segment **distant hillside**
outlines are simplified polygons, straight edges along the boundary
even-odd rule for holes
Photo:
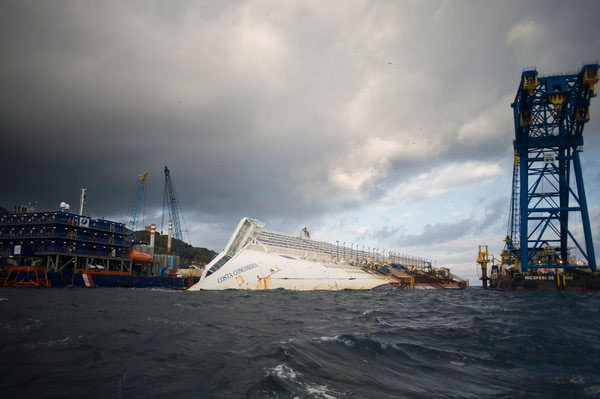
[[[208,264],[217,254],[217,252],[204,248],[194,247],[188,244],[183,243],[184,247],[184,251],[185,263],[188,264],[192,263],[198,265]],[[166,254],[167,240],[167,235],[161,235],[157,232],[155,236],[155,254]],[[150,238],[150,232],[145,230],[141,231],[136,231],[134,239],[134,243],[140,243],[149,244]],[[173,238],[172,248],[172,253],[175,253],[175,249],[181,241],[177,239]]]
[[[4,212],[8,212],[6,211],[8,210],[2,207],[0,207],[0,213]]]

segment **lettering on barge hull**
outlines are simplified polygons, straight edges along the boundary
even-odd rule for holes
[[[555,276],[550,276],[543,275],[539,276],[525,276],[524,279],[533,281],[534,280],[546,280],[551,281],[555,280]],[[574,278],[571,276],[566,275],[564,276],[566,280],[571,280]]]

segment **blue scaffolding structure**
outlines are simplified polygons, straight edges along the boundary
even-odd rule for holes
[[[132,262],[127,256],[129,248],[127,237],[130,232],[126,229],[124,224],[103,219],[95,219],[85,216],[63,212],[31,212],[21,213],[8,212],[0,214],[0,264],[5,263],[10,257],[22,264],[28,258],[35,258],[50,271],[59,272],[74,272],[78,270],[87,270],[100,266],[105,272],[131,272]]]
[[[514,147],[515,151],[511,208],[506,246],[507,252],[511,253],[515,262],[519,262],[524,273],[530,268],[580,268],[585,265],[577,264],[569,254],[570,248],[577,248],[587,265],[592,271],[597,270],[579,152],[583,149],[583,128],[589,117],[590,98],[595,97],[594,87],[599,79],[599,64],[589,64],[582,67],[580,73],[540,77],[535,69],[523,71],[517,95],[513,104],[515,133]],[[583,237],[578,237],[569,223],[579,214],[583,228]]]

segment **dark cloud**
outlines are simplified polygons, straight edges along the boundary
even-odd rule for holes
[[[515,92],[522,67],[533,64],[545,73],[574,69],[600,47],[600,28],[595,20],[600,6],[593,2],[425,2],[413,3],[365,2],[319,2],[298,4],[274,2],[186,2],[176,3],[64,1],[4,1],[0,15],[0,92],[3,186],[0,205],[37,201],[39,209],[55,208],[62,199],[75,204],[80,186],[89,188],[88,210],[95,215],[122,217],[126,212],[138,172],[150,170],[146,210],[155,215],[162,206],[162,168],[168,164],[189,223],[200,240],[213,241],[199,226],[234,225],[243,214],[269,220],[291,222],[370,203],[398,183],[439,164],[469,160],[496,161],[510,158],[512,134],[511,98]],[[452,231],[467,232],[469,223],[426,225],[422,238],[407,236],[406,240],[432,240]],[[600,145],[596,139],[588,147],[592,154]],[[598,129],[598,121],[592,121],[587,131]]]

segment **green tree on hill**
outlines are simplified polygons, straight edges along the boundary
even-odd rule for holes
[[[217,254],[217,253],[206,248],[198,247],[194,247],[175,238],[172,238],[172,253],[176,254],[176,248],[183,243],[184,251],[184,256],[186,265],[192,264],[199,265],[204,265],[209,263]],[[161,235],[157,232],[155,235],[155,254],[167,254],[167,235]],[[140,231],[136,231],[134,238],[134,242],[137,243],[149,244],[150,238],[150,232],[145,230]]]

